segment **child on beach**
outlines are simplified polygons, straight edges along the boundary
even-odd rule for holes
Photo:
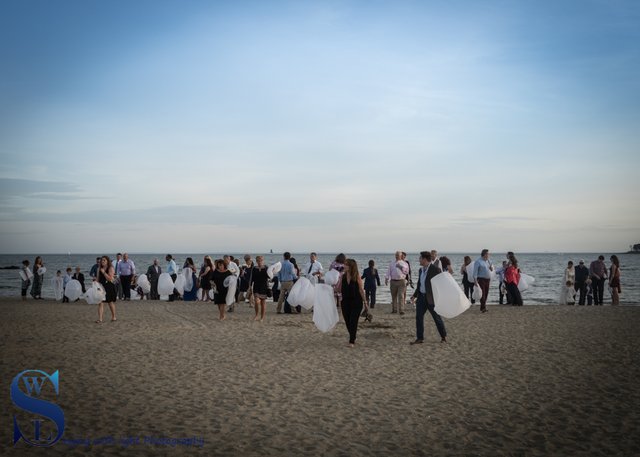
[[[592,280],[589,278],[586,283],[587,285],[587,305],[590,306],[593,304],[593,295]]]
[[[561,292],[560,303],[562,305],[575,305],[575,298],[576,292],[572,282],[568,280],[563,287]]]
[[[51,282],[53,287],[55,300],[57,301],[61,299],[62,299],[63,295],[64,288],[63,287],[63,279],[61,270],[57,270],[56,275],[56,276],[52,278]]]
[[[29,264],[30,264],[28,260],[24,260],[22,263],[22,267],[20,271],[21,285],[21,295],[22,301],[26,301],[27,291],[31,283],[31,279],[33,276],[33,274],[29,268]]]

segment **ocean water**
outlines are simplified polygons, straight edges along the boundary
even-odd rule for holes
[[[522,271],[536,278],[536,282],[522,294],[525,305],[540,305],[557,304],[562,284],[564,270],[569,260],[573,260],[576,265],[580,259],[584,259],[587,266],[598,257],[599,253],[577,254],[553,253],[520,254],[516,253]],[[50,298],[54,297],[51,281],[57,270],[64,271],[68,267],[80,266],[89,282],[89,269],[94,264],[97,254],[52,254],[42,256],[47,269],[43,289],[43,297]],[[621,276],[622,292],[619,303],[626,305],[640,305],[640,254],[618,254],[621,264]],[[344,253],[356,260],[361,271],[367,266],[370,259],[374,260],[381,276],[382,284],[377,293],[377,302],[384,303],[391,303],[389,288],[384,286],[384,274],[389,264],[394,261],[394,255],[390,253],[352,254]],[[20,282],[18,270],[0,269],[0,296],[11,296],[18,297],[20,293]],[[165,254],[130,254],[130,259],[134,261],[138,274],[145,273],[154,258],[158,258],[161,266],[165,269]],[[451,253],[441,252],[452,260],[455,278],[460,284],[462,278],[459,271],[465,255],[469,255],[475,260],[479,254]],[[0,255],[0,267],[20,266],[23,259],[27,259],[33,264],[35,256]],[[201,263],[205,254],[173,254],[177,264],[180,268],[186,257],[191,256],[197,265]],[[414,283],[416,283],[419,266],[417,253],[410,253],[407,259],[411,264]],[[327,271],[336,254],[319,254],[318,259]],[[497,282],[492,282],[488,304],[498,303],[498,293]],[[271,264],[283,259],[281,254],[264,254],[266,263]],[[299,265],[302,269],[308,260],[308,254],[293,253]],[[490,257],[494,265],[498,267],[505,258],[504,253],[495,253]],[[610,303],[610,296],[605,289],[605,304]],[[245,253],[229,253],[241,259]],[[210,254],[213,259],[222,258],[222,254]],[[610,254],[603,253],[608,267]],[[414,291],[410,287],[408,295]],[[248,253],[254,257],[256,253]]]

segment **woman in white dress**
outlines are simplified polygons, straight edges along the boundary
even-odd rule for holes
[[[567,267],[564,272],[563,281],[561,290],[559,303],[562,305],[575,304],[575,291],[574,287],[575,281],[575,271],[573,262],[569,261]]]

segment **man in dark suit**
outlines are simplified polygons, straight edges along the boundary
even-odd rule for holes
[[[78,280],[80,283],[82,288],[82,292],[85,293],[86,292],[85,285],[85,278],[83,274],[81,273],[81,269],[80,267],[76,267],[75,272],[72,277],[72,279]]]
[[[411,300],[414,304],[417,299],[416,310],[416,340],[410,344],[420,344],[424,342],[424,316],[427,310],[429,311],[432,316],[441,337],[441,342],[446,342],[446,330],[443,322],[441,316],[435,311],[434,304],[433,292],[431,284],[431,279],[441,272],[440,268],[432,264],[432,259],[431,252],[424,251],[420,253],[420,263],[421,267],[419,273],[416,288]]]
[[[159,265],[157,258],[153,260],[153,265],[149,266],[146,274],[151,286],[150,295],[150,300],[159,300],[160,298],[158,291],[158,283],[159,277],[162,272],[161,268]]]
[[[589,278],[589,270],[584,264],[584,260],[581,259],[578,266],[575,267],[575,282],[574,287],[575,291],[579,292],[579,305],[585,305],[585,300],[587,293],[587,281]]]

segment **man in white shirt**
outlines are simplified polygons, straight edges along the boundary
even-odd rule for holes
[[[178,272],[176,263],[171,254],[167,254],[165,259],[168,263],[167,264],[166,272],[170,275],[174,284],[177,277]],[[177,291],[174,287],[173,293],[169,295],[169,301],[175,301],[179,296]]]
[[[438,256],[438,251],[434,249],[435,250],[431,250],[431,264],[436,267],[442,270],[441,262]]]
[[[424,316],[428,310],[433,319],[441,339],[441,343],[446,343],[446,330],[441,317],[435,310],[433,291],[431,284],[431,279],[442,272],[441,270],[433,264],[430,252],[424,251],[420,253],[420,263],[421,267],[418,276],[418,283],[411,301],[416,304],[416,340],[410,344],[420,344],[424,343]]]
[[[396,251],[395,256],[395,261],[390,264],[385,275],[385,285],[390,285],[390,290],[392,298],[392,314],[399,313],[400,315],[404,315],[404,306],[405,294],[407,286],[407,275],[409,272],[409,267],[407,263],[402,260],[402,251]]]
[[[117,252],[116,259],[113,263],[114,271],[116,276],[114,276],[118,300],[123,300],[124,297],[122,285],[120,279],[120,273],[119,268],[122,261],[122,254]]]
[[[238,265],[230,255],[223,255],[223,260],[228,271],[229,270],[234,276],[238,277],[240,273],[240,269]]]
[[[313,284],[318,283],[323,273],[323,267],[321,263],[317,259],[317,255],[314,251],[310,255],[310,260],[305,266],[303,272],[304,276]]]

